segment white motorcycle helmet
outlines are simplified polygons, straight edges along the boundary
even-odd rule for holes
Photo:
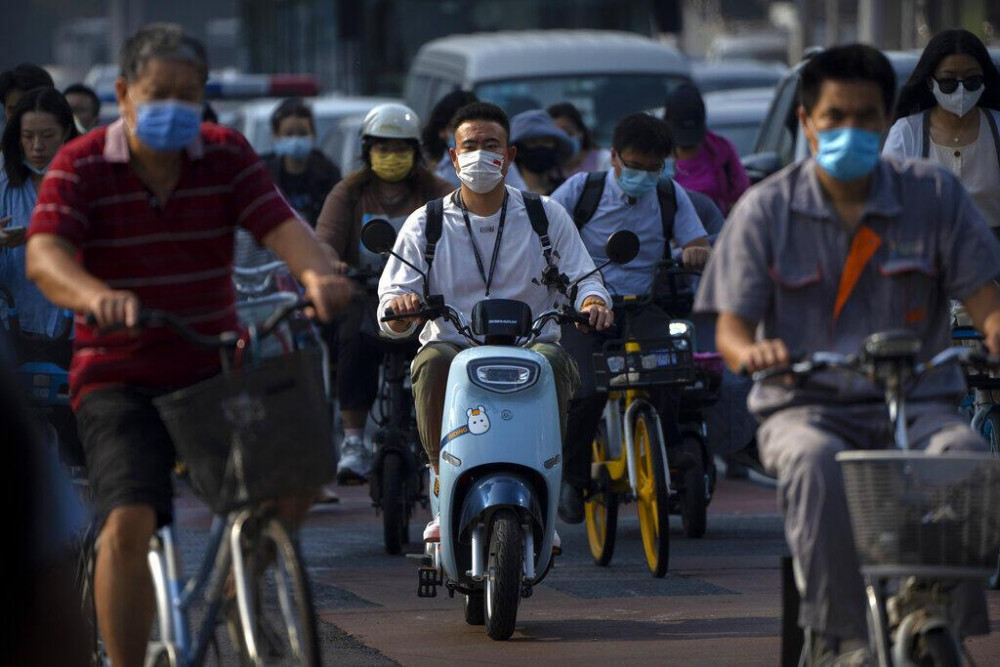
[[[420,121],[416,113],[406,105],[395,103],[388,103],[374,107],[366,116],[361,127],[361,136],[363,140],[369,138],[398,139],[405,140],[420,141]]]

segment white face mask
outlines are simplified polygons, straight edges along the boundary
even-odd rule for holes
[[[23,165],[36,175],[40,176],[44,176],[48,169],[51,162],[40,168],[37,167],[25,158],[22,163]]]
[[[980,86],[978,90],[970,92],[965,89],[964,85],[960,83],[957,89],[952,94],[945,94],[940,90],[938,82],[934,79],[933,84],[933,93],[939,105],[944,109],[960,117],[964,117],[968,112],[974,109],[985,89],[985,86]]]
[[[481,150],[463,153],[457,156],[459,166],[458,177],[474,192],[481,194],[492,191],[503,181],[504,176],[502,172],[505,157],[499,153]]]

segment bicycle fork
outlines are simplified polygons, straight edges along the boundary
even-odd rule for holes
[[[635,457],[633,423],[635,415],[640,409],[645,409],[652,418],[659,437],[659,443],[664,469],[664,476],[666,483],[668,496],[674,494],[670,484],[669,463],[660,417],[654,406],[648,401],[642,398],[635,398],[626,409],[623,417],[624,425],[624,442],[626,454],[626,460],[630,489],[633,497],[638,499],[637,463]]]

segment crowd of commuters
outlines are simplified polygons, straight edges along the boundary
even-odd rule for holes
[[[993,352],[1000,352],[1000,295],[992,282],[1000,252],[1000,191],[1000,76],[981,40],[961,29],[934,36],[896,101],[893,69],[877,50],[859,45],[832,48],[813,57],[802,70],[800,120],[814,156],[753,188],[731,142],[707,129],[704,103],[697,87],[686,83],[668,93],[663,119],[642,112],[618,119],[609,148],[598,146],[580,110],[568,102],[507,116],[502,109],[458,89],[442,97],[425,123],[401,103],[374,107],[361,124],[362,167],[342,178],[339,168],[317,148],[317,124],[307,101],[287,98],[272,113],[273,152],[257,157],[240,134],[207,119],[205,48],[172,25],[140,30],[124,47],[116,90],[121,119],[100,127],[101,100],[80,83],[59,92],[44,69],[26,63],[0,74],[4,119],[0,181],[0,283],[14,298],[21,332],[55,339],[71,312],[91,314],[96,324],[77,319],[70,386],[102,528],[96,578],[97,613],[114,664],[140,663],[154,610],[144,552],[154,530],[171,518],[174,449],[152,402],[154,397],[218,373],[218,357],[161,331],[112,332],[114,326],[136,327],[139,305],[168,309],[213,334],[235,326],[231,269],[237,230],[287,263],[322,320],[331,322],[339,406],[344,429],[338,480],[364,481],[373,458],[364,429],[377,394],[383,337],[404,338],[421,331],[411,374],[421,440],[435,466],[448,367],[465,342],[448,324],[411,319],[379,324],[377,315],[390,306],[398,315],[418,312],[427,202],[442,199],[443,231],[430,281],[466,314],[483,295],[522,300],[537,312],[551,305],[552,289],[530,279],[545,266],[525,202],[540,194],[552,248],[569,278],[584,276],[605,260],[602,245],[612,231],[628,228],[641,238],[638,259],[582,281],[575,306],[590,317],[590,326],[548,327],[535,347],[554,367],[566,465],[558,512],[566,522],[580,523],[590,477],[590,450],[606,397],[596,389],[591,358],[604,341],[620,332],[612,296],[648,293],[659,260],[675,255],[689,269],[707,268],[695,309],[718,318],[714,337],[732,369],[762,369],[788,361],[790,348],[854,352],[861,333],[894,326],[897,312],[928,323],[923,332],[929,347],[947,345],[946,296],[963,301]],[[765,464],[778,478],[792,551],[801,565],[802,623],[812,629],[815,654],[844,655],[864,633],[862,592],[834,456],[846,446],[845,427],[864,434],[875,413],[858,411],[846,427],[818,395],[789,388],[757,387],[749,404],[762,423],[759,447]],[[916,416],[928,448],[974,448],[974,435],[947,410],[955,387],[944,382]],[[897,304],[896,282],[864,268],[884,247],[912,253],[922,268],[906,298],[927,294],[926,303]],[[362,225],[384,217],[400,232],[396,250],[407,262],[372,255],[359,243]],[[669,316],[653,304],[637,315],[634,326],[650,335],[663,330]],[[668,441],[677,439],[676,397],[667,392],[657,399]],[[971,590],[968,633],[981,632],[977,593]],[[863,262],[847,288],[838,276],[853,262]],[[594,210],[580,211],[585,191],[597,188]],[[357,289],[342,275],[350,270],[369,285]],[[804,225],[805,219],[839,221],[836,225]],[[802,519],[825,530],[798,531]],[[479,255],[494,258],[487,276]],[[437,540],[436,518],[424,535]]]

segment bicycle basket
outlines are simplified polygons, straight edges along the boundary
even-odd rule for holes
[[[157,398],[154,402],[181,458],[187,463],[195,491],[216,513],[223,514],[241,506],[266,498],[306,494],[333,478],[335,470],[330,423],[321,372],[321,356],[316,350],[302,350],[287,356],[265,359],[257,365],[243,367],[182,390]]]
[[[596,388],[600,391],[641,388],[669,385],[691,384],[695,381],[695,368],[693,362],[691,340],[689,336],[674,336],[669,338],[632,340],[611,340],[603,344],[601,353],[594,354]],[[634,345],[638,347],[637,352],[629,349]]]
[[[969,453],[928,454],[923,452],[866,451],[838,453],[837,459],[841,464],[856,548],[863,572],[874,575],[899,576],[914,574],[950,577],[985,577],[995,566],[1000,540],[1000,461],[985,454]]]

